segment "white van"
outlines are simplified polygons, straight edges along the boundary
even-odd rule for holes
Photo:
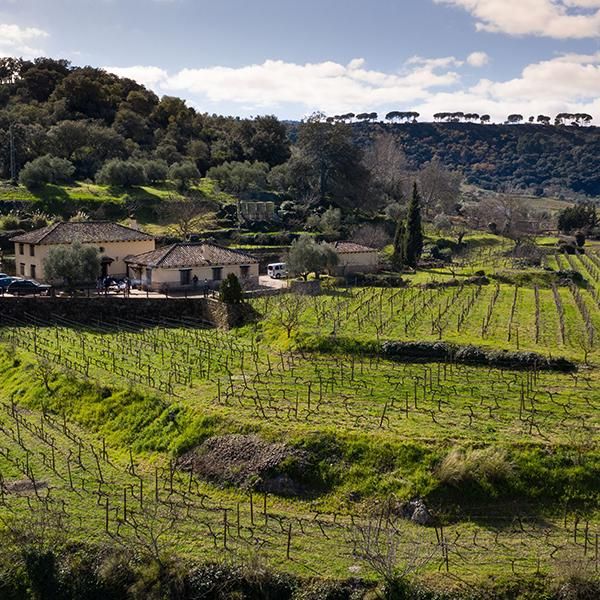
[[[271,278],[278,279],[287,277],[288,274],[287,265],[286,263],[273,263],[267,265],[267,273]]]

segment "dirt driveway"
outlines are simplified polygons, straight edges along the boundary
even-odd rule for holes
[[[261,275],[259,278],[259,285],[264,287],[268,287],[276,289],[282,289],[288,287],[288,283],[286,279],[274,279],[267,275]]]

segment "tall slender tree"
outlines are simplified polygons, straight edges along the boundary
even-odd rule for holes
[[[406,234],[406,226],[404,218],[400,216],[397,223],[394,238],[393,244],[392,267],[396,270],[401,270],[405,263],[405,252],[406,246],[405,242]]]
[[[413,193],[408,208],[405,241],[405,250],[404,254],[405,262],[408,266],[415,268],[423,250],[423,235],[420,202],[420,195],[416,181],[413,187]]]

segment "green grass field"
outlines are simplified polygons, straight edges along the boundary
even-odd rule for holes
[[[168,552],[197,560],[236,560],[251,553],[276,569],[307,576],[376,578],[372,565],[361,559],[360,547],[375,518],[392,542],[399,565],[422,555],[421,578],[443,588],[462,580],[473,583],[504,575],[556,574],[576,563],[584,574],[597,569],[600,516],[598,509],[600,401],[598,279],[600,259],[592,249],[585,257],[548,256],[557,269],[576,268],[590,281],[584,289],[550,284],[539,274],[521,284],[496,283],[428,289],[416,284],[465,277],[487,264],[486,271],[520,272],[498,252],[475,253],[452,272],[417,273],[410,288],[337,288],[313,298],[271,297],[252,301],[264,320],[229,333],[203,328],[193,321],[112,321],[86,325],[61,318],[46,323],[27,316],[17,320],[0,317],[0,471],[4,485],[0,516],[5,519],[45,515],[50,523],[56,518],[73,539],[116,540],[147,553]],[[255,433],[267,441],[287,443],[306,452],[311,459],[302,480],[307,492],[297,497],[268,496],[245,489],[208,483],[172,467],[177,456],[214,435]],[[436,340],[567,357],[580,365],[576,373],[488,368],[452,362],[404,363],[385,360],[372,350],[387,340]],[[438,517],[434,528],[417,526],[380,507],[417,497],[423,498]],[[294,301],[291,328],[286,332],[290,298]]]

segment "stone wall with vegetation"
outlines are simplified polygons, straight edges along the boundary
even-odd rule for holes
[[[190,318],[196,320],[202,320],[209,324],[226,329],[243,324],[252,316],[252,309],[246,304],[229,306],[211,299],[191,299],[123,298],[97,296],[90,298],[4,297],[0,299],[0,326],[4,317],[20,319],[28,315],[44,320],[53,320],[56,316],[80,322],[89,323],[119,319],[135,322],[140,319],[157,319],[164,318],[177,320],[181,318]]]

